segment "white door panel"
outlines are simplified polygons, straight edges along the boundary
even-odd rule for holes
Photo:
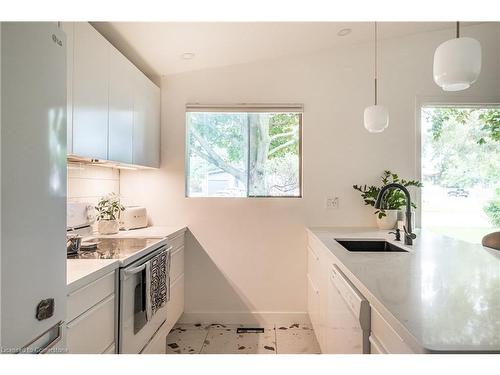
[[[121,162],[129,164],[133,162],[132,154],[133,150],[133,146],[134,96],[134,67],[131,62],[124,57],[117,49],[110,45],[110,68],[109,72],[110,76],[109,97],[109,160]]]
[[[133,163],[139,165],[154,167],[160,167],[160,89],[155,85],[145,76],[141,72],[137,70],[135,74],[135,83],[136,87],[135,91],[134,110],[134,130],[133,137],[134,141]]]
[[[109,43],[87,22],[75,22],[74,27],[74,57],[73,80],[73,153],[79,156],[106,160],[108,156],[108,106],[109,72]]]
[[[57,27],[57,23],[16,23],[6,22],[1,25],[1,214],[1,347],[14,349],[22,347],[64,319],[66,314],[66,252],[65,248],[66,218],[66,44],[64,32]],[[53,298],[55,302],[54,314],[47,319],[37,320],[36,315],[37,306],[41,300]]]

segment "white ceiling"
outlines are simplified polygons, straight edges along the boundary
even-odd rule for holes
[[[155,80],[160,76],[214,67],[230,65],[326,50],[339,45],[360,43],[373,40],[373,23],[363,22],[257,22],[238,23],[234,22],[201,23],[182,22],[92,22],[95,27],[123,53],[148,75]],[[444,29],[453,29],[455,23],[447,22],[388,22],[379,24],[379,35],[382,39],[402,36],[420,32]],[[352,28],[352,33],[344,37],[338,37],[337,32],[344,28]],[[193,60],[182,60],[181,55],[187,52],[195,53]]]

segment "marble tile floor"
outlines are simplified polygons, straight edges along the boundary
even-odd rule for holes
[[[264,333],[238,333],[237,329],[241,327],[254,327],[249,325],[197,324],[177,324],[167,336],[167,354],[320,354],[320,348],[313,331],[310,325],[299,324],[264,326]]]

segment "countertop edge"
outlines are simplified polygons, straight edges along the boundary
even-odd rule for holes
[[[111,262],[103,263],[100,267],[81,277],[76,279],[71,282],[67,284],[66,289],[68,294],[73,292],[106,275],[114,271],[120,267],[120,262],[118,259]],[[85,259],[81,261],[86,261]]]

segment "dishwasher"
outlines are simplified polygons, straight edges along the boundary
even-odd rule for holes
[[[370,349],[369,339],[370,331],[370,307],[369,303],[335,264],[332,264],[329,273],[327,314],[326,321],[326,346],[328,354],[370,354]]]

